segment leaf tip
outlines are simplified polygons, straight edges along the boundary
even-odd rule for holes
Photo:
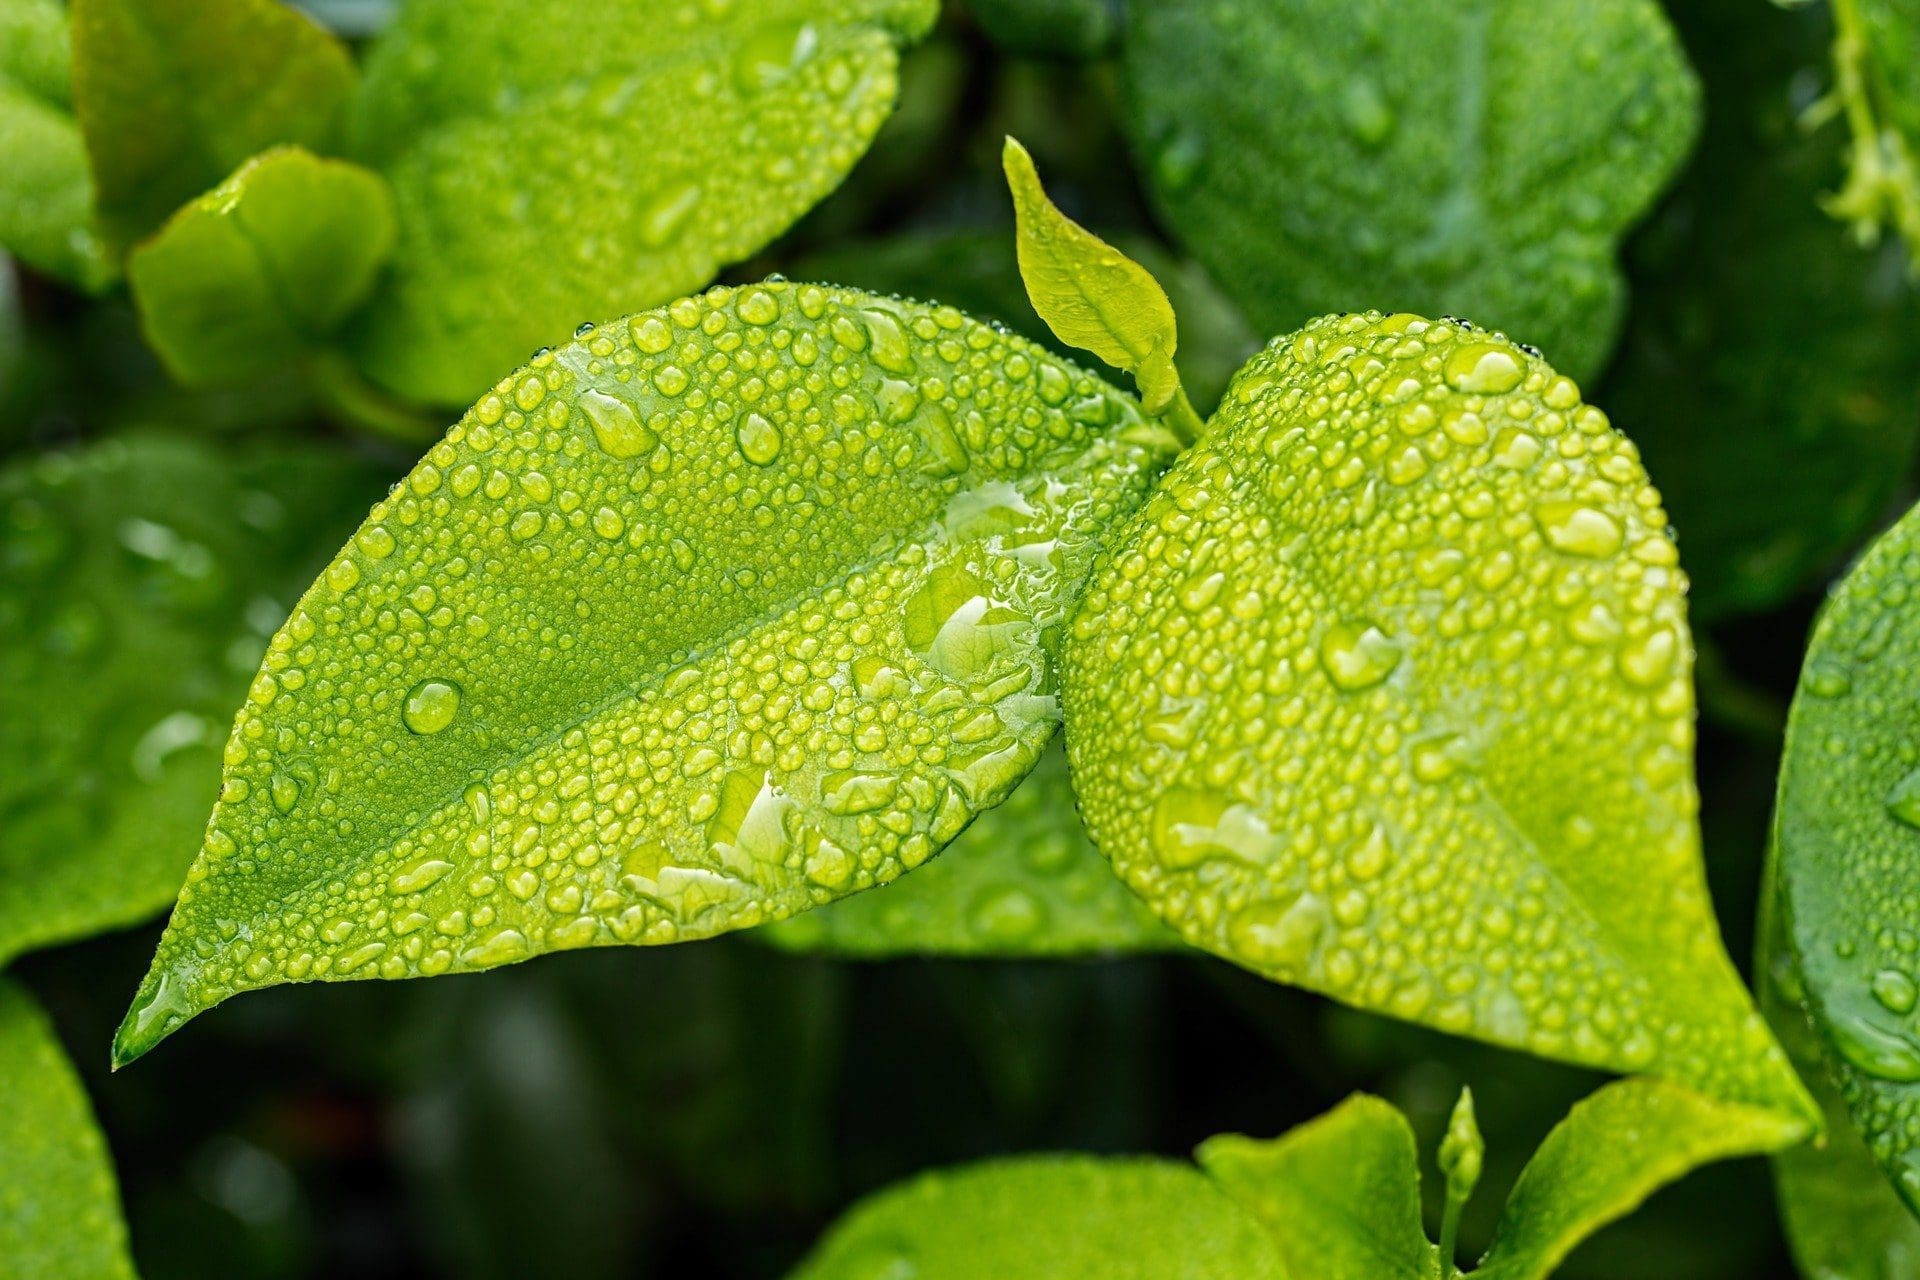
[[[113,1040],[110,1059],[111,1070],[117,1071],[142,1057],[200,1011],[187,998],[182,979],[157,963],[143,981]]]

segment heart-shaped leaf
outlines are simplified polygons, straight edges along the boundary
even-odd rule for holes
[[[1269,976],[1397,1016],[1588,1065],[1666,1076],[1716,1096],[1814,1118],[1808,1101],[1752,1005],[1719,941],[1700,861],[1685,583],[1663,513],[1632,448],[1570,382],[1522,347],[1460,323],[1373,314],[1326,318],[1272,344],[1236,378],[1200,445],[1183,456],[1139,514],[1116,536],[1076,610],[1062,676],[1074,783],[1094,841],[1133,888],[1190,941]]]
[[[0,1257],[10,1280],[134,1280],[111,1160],[80,1083],[44,1014],[22,987],[0,979]]]
[[[112,256],[93,228],[94,185],[79,124],[72,111],[68,15],[58,0],[0,0],[0,246],[26,263],[90,291],[104,288],[116,275]]]
[[[982,814],[935,860],[911,876],[766,927],[761,936],[782,948],[873,958],[912,954],[980,956],[1057,956],[1180,948],[1182,944],[1113,872],[1088,839],[1076,813],[1063,750],[1055,744],[1004,803]]]
[[[1576,378],[1596,374],[1615,340],[1624,292],[1615,260],[1615,241],[1647,208],[1691,147],[1698,116],[1698,88],[1656,0],[1532,0],[1462,0],[1426,8],[1415,21],[1396,0],[1214,0],[1133,0],[1123,46],[1129,131],[1158,207],[1178,237],[1217,277],[1263,333],[1283,332],[1320,312],[1373,306],[1473,316],[1533,342]]]
[[[770,921],[890,879],[928,859],[1029,771],[1059,720],[1048,649],[1102,533],[1137,504],[1172,444],[1122,393],[1026,342],[942,309],[817,286],[775,283],[713,292],[589,331],[510,377],[472,409],[374,512],[277,633],[228,744],[223,798],[115,1052],[128,1061],[196,1012],[239,990],[313,978],[396,977],[486,968],[558,948],[691,939]]]
[[[0,688],[0,955],[0,965],[23,951],[124,925],[158,912],[174,897],[204,827],[206,807],[219,786],[219,744],[270,635],[326,553],[381,491],[379,469],[337,451],[311,448],[248,449],[168,436],[134,436],[71,454],[46,455],[0,471]]]
[[[1789,719],[1775,814],[1775,878],[1788,952],[1769,961],[1811,1018],[1820,1052],[1856,1127],[1908,1205],[1920,1207],[1920,1034],[1920,967],[1909,947],[1913,898],[1920,885],[1920,740],[1913,735],[1920,700],[1920,508],[1879,538],[1833,592],[1814,629]]]
[[[746,0],[720,7],[697,0],[614,6],[583,0],[509,0],[478,7],[461,0],[413,0],[370,52],[356,118],[356,157],[384,172],[396,189],[401,237],[393,270],[355,343],[365,369],[390,391],[421,401],[460,404],[540,345],[557,342],[582,321],[664,302],[707,283],[718,268],[756,251],[840,183],[893,109],[899,46],[923,35],[938,8],[931,0]]]
[[[279,143],[325,151],[337,138],[357,73],[344,44],[307,16],[276,0],[72,0],[74,91],[96,182],[101,223],[120,244],[133,242],[157,227],[184,202],[218,184],[250,156]]]
[[[178,380],[190,384],[228,382],[265,374],[311,350],[366,296],[394,241],[392,198],[380,176],[345,162],[320,159],[298,148],[277,148],[244,163],[225,183],[187,205],[128,258],[128,276],[148,339]]]

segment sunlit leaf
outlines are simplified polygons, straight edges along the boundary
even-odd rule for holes
[[[1614,242],[1646,209],[1692,144],[1699,90],[1655,0],[1462,1],[1411,11],[1393,0],[1219,0],[1133,0],[1123,44],[1129,130],[1154,198],[1168,224],[1266,333],[1285,331],[1319,312],[1369,307],[1467,315],[1536,345],[1574,377],[1596,374],[1613,344],[1623,300]]]
[[[990,956],[1070,955],[1178,948],[1181,944],[1113,872],[1087,838],[1076,813],[1062,749],[1050,746],[1036,767],[1003,804],[982,814],[935,860],[911,876],[767,927],[762,936],[783,948],[874,958],[906,954]]]
[[[150,435],[21,462],[0,473],[0,710],[0,965],[24,950],[85,936],[157,913],[172,899],[197,846],[219,778],[219,747],[267,639],[331,545],[381,492],[377,470],[348,456],[315,448],[244,449]]]
[[[67,11],[55,0],[0,0],[0,246],[27,264],[90,290],[102,289],[115,275],[110,253],[92,228],[94,187],[79,126],[72,112]]]
[[[876,1194],[849,1212],[788,1280],[873,1280],[877,1277],[910,1277],[920,1280],[1169,1280],[1282,1280],[1290,1275],[1257,1220],[1191,1165],[1170,1161],[1060,1155],[1011,1159],[932,1173]]]
[[[17,983],[0,979],[0,1262],[9,1280],[134,1280],[111,1159],[76,1075],[43,1012]]]
[[[1026,775],[1059,719],[1048,648],[1102,532],[1137,504],[1172,442],[1116,390],[1033,346],[953,312],[812,285],[768,284],[714,292],[603,326],[538,359],[483,398],[372,515],[276,634],[227,747],[224,796],[116,1050],[123,1062],[227,994],[286,981],[403,976],[483,969],[559,948],[688,940],[766,922],[886,881],[923,862]]]
[[[1789,949],[1783,963],[1813,1023],[1820,1054],[1855,1125],[1908,1205],[1920,1206],[1920,1019],[1915,1017],[1920,969],[1909,946],[1913,897],[1920,888],[1920,746],[1912,732],[1920,706],[1920,509],[1879,538],[1834,591],[1814,628],[1789,719],[1776,808],[1774,869]]]
[[[1373,314],[1321,319],[1255,357],[1231,386],[1201,445],[1182,457],[1140,513],[1114,535],[1076,610],[1062,673],[1073,780],[1093,839],[1130,885],[1190,941],[1266,975],[1393,1015],[1586,1065],[1665,1076],[1718,1096],[1813,1119],[1812,1109],[1720,945],[1700,860],[1685,582],[1662,513],[1631,446],[1569,381],[1514,343],[1458,323]]]
[[[370,51],[356,129],[356,157],[385,172],[395,186],[401,233],[394,269],[367,317],[357,348],[370,375],[391,391],[423,401],[457,403],[470,399],[538,346],[558,343],[580,322],[666,302],[707,282],[719,268],[759,249],[843,180],[894,106],[898,46],[924,34],[937,8],[930,0],[747,0],[719,8],[699,0],[611,7],[586,0],[510,0],[478,7],[461,0],[413,0]]]
[[[365,297],[392,244],[394,232],[391,195],[377,174],[344,162],[320,159],[298,148],[279,148],[248,161],[220,186],[187,205],[128,259],[128,275],[148,339],[179,381],[192,384],[228,382],[267,373],[315,347]]]
[[[1906,276],[1897,242],[1863,250],[1815,206],[1815,197],[1831,180],[1839,137],[1831,130],[1810,136],[1792,108],[1790,88],[1820,71],[1811,14],[1735,2],[1676,7],[1675,15],[1690,43],[1716,55],[1703,66],[1708,86],[1707,128],[1700,157],[1634,246],[1635,293],[1618,359],[1606,383],[1606,402],[1616,421],[1640,446],[1674,521],[1692,583],[1691,606],[1696,620],[1769,607],[1817,581],[1883,521],[1911,464],[1920,427],[1920,288]]]
[[[154,229],[183,202],[217,185],[248,157],[275,144],[292,144],[324,152],[337,137],[356,74],[346,47],[309,17],[275,0],[72,0],[74,92],[96,183],[101,222],[111,236],[127,244]]]

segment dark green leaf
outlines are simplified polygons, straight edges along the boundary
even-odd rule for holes
[[[552,949],[686,940],[767,922],[891,879],[930,857],[1029,771],[1059,720],[1048,648],[1102,532],[1138,503],[1172,442],[1116,390],[1038,349],[957,313],[816,286],[771,283],[716,291],[604,326],[538,358],[482,399],[373,514],[276,634],[228,745],[223,800],[116,1050],[123,1062],[230,993],[293,980],[406,976],[488,968]]]
[[[783,948],[875,958],[907,954],[990,956],[1072,955],[1177,948],[1182,944],[1114,874],[1087,838],[1076,813],[1063,750],[1054,745],[1004,803],[982,814],[935,860],[911,876],[768,927],[762,936]]]
[[[375,470],[339,453],[303,447],[249,451],[151,435],[27,461],[0,473],[0,690],[0,940],[0,965],[22,951],[95,933],[155,914],[174,896],[199,840],[219,776],[219,744],[265,643],[330,543],[380,492]]]
[[[298,148],[277,148],[247,161],[220,187],[188,204],[128,259],[128,275],[148,338],[178,380],[190,384],[230,382],[267,373],[313,349],[366,296],[393,243],[392,196],[378,175],[345,162],[320,159]]]
[[[0,0],[0,246],[27,264],[89,290],[103,289],[114,277],[113,260],[93,228],[93,183],[79,126],[72,113],[66,10],[55,0]]]
[[[745,0],[719,10],[701,0],[610,8],[587,0],[512,0],[477,8],[463,0],[414,0],[370,53],[356,131],[359,157],[386,172],[396,190],[401,234],[394,270],[368,316],[357,347],[368,373],[391,391],[422,401],[454,404],[470,399],[538,346],[557,343],[582,321],[665,302],[707,282],[719,267],[753,253],[834,188],[856,162],[894,105],[898,46],[923,34],[936,13],[933,0]]]
[[[1657,499],[1631,447],[1569,381],[1522,348],[1457,323],[1373,314],[1321,319],[1253,359],[1230,388],[1201,445],[1184,454],[1140,513],[1114,535],[1076,610],[1062,672],[1072,776],[1092,838],[1124,878],[1191,942],[1269,976],[1397,1016],[1586,1065],[1665,1076],[1719,1096],[1812,1120],[1816,1114],[1755,1010],[1719,940],[1700,859],[1685,581]]]
[[[967,0],[967,7],[980,26],[995,43],[1014,55],[1078,62],[1095,60],[1110,52],[1117,41],[1121,22],[1121,0]]]
[[[149,233],[185,201],[215,186],[250,156],[275,144],[292,144],[324,152],[336,138],[356,73],[345,46],[309,18],[275,0],[73,0],[74,92],[96,181],[101,222],[111,236],[127,244]]]
[[[11,1280],[134,1280],[111,1160],[79,1081],[44,1014],[19,985],[0,978],[0,1271]]]
[[[1123,48],[1129,130],[1156,202],[1172,228],[1265,332],[1283,332],[1319,312],[1367,307],[1461,314],[1536,345],[1577,378],[1597,373],[1613,343],[1624,296],[1613,255],[1618,235],[1644,212],[1693,142],[1699,90],[1654,0],[1460,1],[1412,13],[1394,0],[1218,0],[1132,0]]]

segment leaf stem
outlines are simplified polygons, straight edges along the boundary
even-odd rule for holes
[[[1196,442],[1204,427],[1204,422],[1192,405],[1183,387],[1176,384],[1173,400],[1157,416],[1176,436],[1184,447],[1190,447]]]
[[[1444,1208],[1439,1245],[1442,1270],[1442,1280],[1455,1280],[1460,1274],[1456,1262],[1458,1228],[1467,1197],[1449,1194]]]

